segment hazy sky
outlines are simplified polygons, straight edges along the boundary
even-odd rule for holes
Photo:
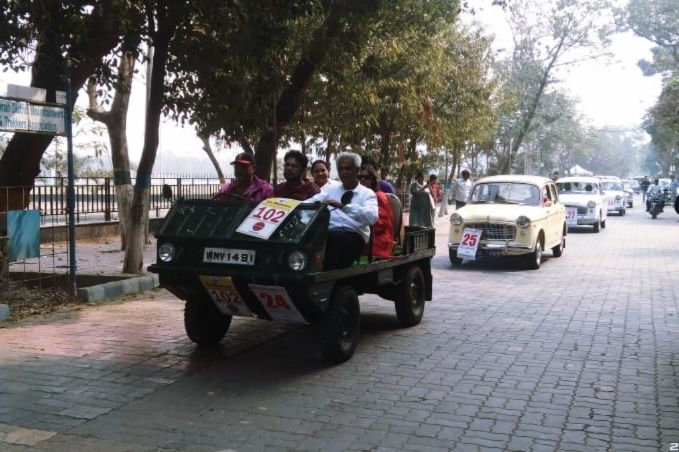
[[[652,60],[650,49],[653,45],[648,41],[629,32],[614,35],[609,51],[613,54],[613,58],[603,58],[579,63],[557,73],[557,77],[561,79],[564,87],[580,101],[580,111],[594,127],[612,127],[624,129],[633,129],[639,126],[647,110],[656,102],[661,90],[661,76],[644,77],[636,62],[641,59]],[[489,5],[480,7],[474,16],[466,17],[467,21],[476,21],[495,36],[494,49],[510,49],[512,45],[511,33],[506,21],[505,14],[501,8]]]
[[[611,50],[614,55],[613,59],[591,61],[573,66],[566,72],[559,73],[564,85],[580,101],[581,113],[591,120],[592,125],[599,128],[632,129],[638,128],[648,108],[654,104],[662,88],[660,77],[644,77],[636,64],[640,58],[651,59],[650,42],[628,33],[616,35],[613,39]],[[183,128],[169,120],[163,120],[159,148],[154,173],[166,172],[178,156],[191,158],[190,162],[208,172],[211,168],[211,164],[201,149],[202,143],[196,137],[193,128]],[[145,80],[142,73],[136,75],[133,86],[131,106],[128,118],[128,135],[131,161],[138,162],[143,145],[144,103]],[[496,35],[495,48],[508,48],[511,44],[508,28],[501,9],[497,7],[488,7],[478,11],[475,19]],[[6,83],[29,84],[30,78],[24,74],[16,74],[9,72],[0,73],[0,93],[4,93]],[[216,156],[225,170],[236,150],[224,150]],[[86,97],[81,91],[78,104],[86,108]],[[189,172],[197,170],[186,168]]]

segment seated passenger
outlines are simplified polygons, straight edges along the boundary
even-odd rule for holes
[[[374,191],[378,202],[378,220],[373,226],[373,233],[372,256],[383,258],[388,258],[392,256],[394,244],[394,237],[393,214],[390,202],[386,194],[379,189],[379,175],[375,169],[370,165],[363,164],[359,176],[360,183]]]
[[[375,193],[357,182],[361,161],[359,154],[343,152],[337,156],[337,169],[341,183],[332,185],[304,202],[323,202],[329,204],[331,211],[325,253],[324,270],[331,270],[348,267],[360,256],[364,245],[369,242],[370,228],[378,219],[378,205]],[[346,195],[349,191],[353,195]]]
[[[273,196],[273,188],[268,182],[258,178],[255,174],[254,156],[250,153],[242,152],[237,155],[235,159],[231,164],[234,166],[234,180],[229,184],[225,184],[221,186],[215,198],[220,200],[237,199],[241,199],[251,201],[261,201],[269,198]]]
[[[308,163],[308,159],[302,152],[295,150],[291,150],[284,155],[284,167],[283,174],[285,181],[279,184],[274,187],[274,196],[288,198],[298,200],[306,200],[320,191],[316,184],[305,177],[306,170]]]

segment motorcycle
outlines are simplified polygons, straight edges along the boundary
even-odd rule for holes
[[[656,219],[657,215],[664,211],[664,207],[665,201],[663,192],[657,192],[652,195],[650,195],[650,199],[649,203],[650,205],[648,210],[652,218],[652,219]]]

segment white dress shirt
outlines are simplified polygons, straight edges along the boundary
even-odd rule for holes
[[[305,203],[322,202],[329,200],[333,200],[340,202],[345,192],[353,190],[354,194],[350,203],[341,208],[328,207],[331,211],[329,225],[329,230],[346,230],[359,233],[367,244],[370,233],[369,226],[374,224],[378,218],[378,205],[375,193],[370,189],[360,184],[348,191],[341,182],[324,188],[321,192],[306,200]]]

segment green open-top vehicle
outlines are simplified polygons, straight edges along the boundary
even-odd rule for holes
[[[405,326],[413,326],[421,321],[425,303],[432,295],[431,259],[434,254],[434,229],[407,227],[395,250],[393,258],[379,260],[365,255],[351,267],[332,271],[322,271],[330,211],[325,204],[289,204],[282,215],[276,208],[276,202],[284,203],[289,200],[273,199],[273,214],[256,202],[203,200],[180,200],[172,207],[157,234],[157,262],[148,268],[159,275],[160,285],[185,301],[185,326],[188,337],[200,346],[218,343],[227,332],[233,316],[252,316],[260,319],[298,322],[318,325],[322,352],[327,359],[338,364],[352,357],[357,344],[360,320],[359,294],[372,293],[394,302],[398,319]],[[401,209],[397,207],[394,216],[400,232]]]

